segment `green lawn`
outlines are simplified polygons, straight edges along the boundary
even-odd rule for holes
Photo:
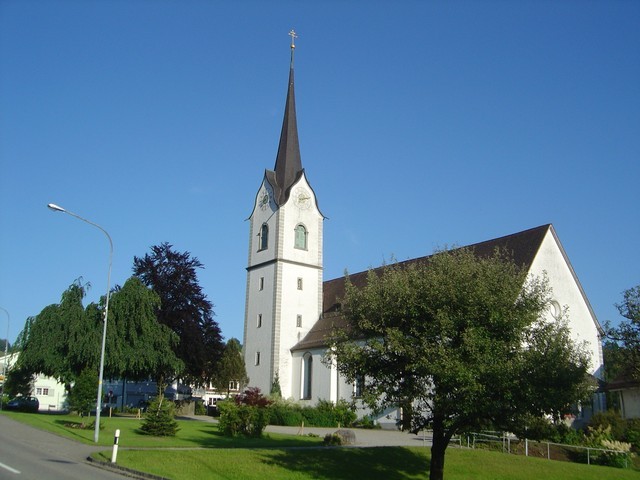
[[[261,439],[226,438],[220,435],[213,423],[191,420],[179,420],[180,429],[177,436],[172,438],[157,438],[139,434],[140,419],[115,417],[103,419],[104,428],[100,435],[100,445],[111,448],[115,429],[121,429],[118,465],[176,480],[198,478],[236,480],[262,480],[276,478],[280,480],[317,479],[349,480],[356,478],[393,480],[427,479],[430,449],[424,447],[336,448],[322,448],[320,438],[269,434]],[[449,448],[447,452],[445,474],[446,480],[613,480],[640,479],[638,471],[560,462],[480,450]],[[65,424],[79,421],[79,417],[72,415],[41,415],[1,412],[5,415],[38,428],[93,445],[93,430],[68,429]],[[104,452],[95,455],[99,460],[110,461],[111,449],[106,447]]]
[[[215,424],[209,422],[193,420],[178,420],[180,429],[176,437],[154,437],[142,434],[139,430],[141,420],[129,417],[101,417],[101,425],[105,427],[100,431],[99,440],[99,445],[112,446],[116,428],[120,430],[120,439],[119,443],[121,447],[166,448],[170,447],[195,448],[261,448],[284,447],[318,446],[322,443],[322,439],[317,437],[302,437],[272,433],[265,434],[263,438],[258,439],[236,438],[225,437],[219,433]],[[87,444],[94,444],[94,429],[77,429],[66,427],[70,423],[79,423],[81,419],[76,415],[54,415],[11,412],[1,412],[9,417],[37,428],[48,431]],[[88,423],[93,421],[92,417]]]
[[[234,480],[263,480],[267,479],[290,480],[344,480],[361,479],[407,480],[428,478],[429,449],[422,447],[381,447],[372,448],[271,449],[267,450],[225,449],[178,451],[157,451],[121,450],[117,456],[119,465],[177,480],[198,478]],[[445,480],[613,480],[640,479],[640,473],[635,471],[522,457],[488,451],[451,448],[447,450]],[[105,452],[100,459],[110,461],[110,453]]]

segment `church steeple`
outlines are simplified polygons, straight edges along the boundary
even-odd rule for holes
[[[322,313],[323,235],[323,215],[319,210],[316,196],[302,168],[297,129],[294,90],[294,48],[295,32],[291,31],[291,59],[286,103],[276,162],[273,170],[267,170],[255,197],[250,221],[244,346],[245,364],[251,384],[267,392],[278,377],[284,398],[309,399],[311,394],[310,359],[305,357],[305,389],[299,388],[301,359],[293,359],[291,350],[307,333]]]
[[[282,205],[288,200],[290,188],[299,177],[303,169],[302,168],[298,137],[295,103],[294,84],[294,65],[293,65],[295,45],[294,41],[297,37],[293,29],[289,34],[291,37],[291,54],[289,78],[285,109],[278,151],[274,169],[275,173],[275,199],[278,205]]]

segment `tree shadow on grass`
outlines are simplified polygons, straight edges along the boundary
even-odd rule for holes
[[[61,429],[65,431],[68,436],[72,437],[76,437],[83,440],[88,440],[90,435],[94,432],[94,425],[92,425],[88,422],[76,421],[71,421],[67,419],[56,419],[53,423],[60,427]]]
[[[298,437],[290,435],[266,434],[258,438],[252,438],[241,436],[231,437],[225,435],[216,429],[205,427],[197,430],[203,436],[191,437],[182,433],[181,438],[186,441],[203,448],[247,448],[251,449],[270,448],[305,447],[318,447],[321,443],[321,438],[302,437]]]
[[[263,458],[265,464],[277,466],[290,471],[295,471],[307,474],[310,478],[338,480],[350,480],[357,478],[393,480],[394,479],[425,478],[429,470],[429,460],[426,449],[422,454],[403,447],[372,447],[370,448],[328,448],[306,449],[293,449],[281,451],[277,453],[272,452]]]

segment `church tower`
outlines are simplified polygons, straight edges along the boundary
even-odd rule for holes
[[[294,391],[293,370],[291,349],[304,337],[319,318],[322,306],[322,254],[323,216],[319,210],[315,194],[308,181],[302,165],[298,140],[294,90],[294,68],[295,32],[291,31],[291,54],[289,78],[283,123],[274,170],[266,170],[254,202],[253,212],[249,218],[250,226],[244,333],[244,346],[245,362],[250,386],[259,388],[269,395],[274,379],[278,377],[283,397],[304,398],[306,393]]]

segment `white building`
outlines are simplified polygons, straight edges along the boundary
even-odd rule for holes
[[[268,394],[277,375],[283,396],[304,402],[314,403],[319,400],[352,399],[356,386],[339,376],[335,367],[328,367],[321,361],[327,347],[325,338],[333,323],[342,321],[338,301],[344,294],[344,277],[323,282],[323,216],[318,207],[318,200],[302,167],[299,148],[294,95],[293,48],[283,125],[274,170],[267,170],[256,195],[250,221],[249,253],[247,275],[244,344],[245,360],[250,386],[256,386]],[[602,379],[601,328],[566,254],[552,225],[548,224],[470,246],[479,254],[492,252],[495,247],[502,247],[513,253],[514,261],[534,275],[547,274],[554,294],[554,312],[549,313],[550,321],[564,306],[568,307],[571,331],[575,340],[588,342],[591,353],[592,374],[597,378]],[[378,421],[395,423],[397,413],[387,412]],[[353,284],[364,281],[367,271],[350,275]],[[597,397],[595,408],[602,409],[601,397]]]
[[[64,385],[53,378],[39,374],[35,376],[32,384],[33,386],[30,396],[38,398],[40,411],[63,411],[66,407],[66,399],[67,395]],[[19,356],[19,352],[15,352],[4,356],[0,357],[0,371],[5,371],[5,362],[7,371],[15,364]]]

